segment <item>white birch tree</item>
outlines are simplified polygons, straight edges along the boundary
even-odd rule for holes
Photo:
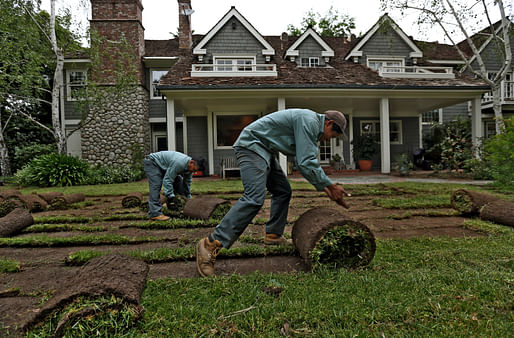
[[[511,43],[510,39],[512,23],[506,12],[506,7],[502,0],[473,0],[469,1],[455,0],[381,0],[384,9],[400,10],[403,16],[413,12],[418,14],[418,25],[438,26],[457,51],[466,66],[461,68],[461,72],[468,71],[480,78],[490,85],[492,92],[494,113],[497,133],[501,133],[503,122],[501,103],[501,86],[506,77],[507,73],[511,71],[512,59]],[[497,69],[489,69],[484,61],[482,53],[484,44],[493,46],[500,61]],[[464,36],[465,43],[459,43],[454,36]],[[494,15],[499,16],[501,20],[494,22],[490,18]],[[465,52],[466,43],[471,50],[471,55]],[[480,31],[476,33],[476,28],[485,28]]]

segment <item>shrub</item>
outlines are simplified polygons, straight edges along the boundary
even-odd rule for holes
[[[28,165],[17,172],[15,176],[18,184],[23,186],[34,185],[45,187],[52,186],[69,186],[81,184],[85,181],[90,166],[84,161],[75,157],[62,154],[48,154],[39,156],[32,160]]]
[[[109,165],[96,165],[89,170],[88,176],[85,182],[87,184],[93,185],[98,184],[109,184],[131,182],[136,181],[142,178],[142,173],[129,167],[116,167]]]
[[[50,154],[56,152],[56,144],[42,144],[36,143],[25,146],[20,147],[16,146],[13,161],[13,171],[20,169],[25,165],[35,158],[41,155]]]
[[[506,187],[514,187],[514,116],[504,121],[504,125],[502,133],[498,134],[486,141],[484,147],[486,155],[486,158],[492,165],[493,176],[496,182]]]
[[[466,161],[472,159],[472,149],[471,124],[469,120],[457,119],[459,120],[445,122],[441,125],[432,126],[434,130],[433,133],[439,135],[441,132],[443,136],[439,143],[434,144],[428,151],[434,159],[440,155],[441,163],[445,168],[453,170],[463,169]]]

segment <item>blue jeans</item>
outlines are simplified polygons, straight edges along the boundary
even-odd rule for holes
[[[273,157],[269,167],[263,158],[253,151],[240,147],[235,147],[235,153],[240,170],[242,182],[244,187],[244,194],[229,211],[215,229],[211,236],[213,238],[220,241],[225,248],[229,248],[239,237],[244,231],[259,211],[264,203],[266,195],[266,188],[271,194],[270,218],[266,225],[266,233],[282,235],[287,221],[288,210],[292,192],[290,185],[276,158]]]
[[[144,159],[144,170],[146,175],[148,179],[149,187],[148,214],[149,218],[161,215],[162,213],[162,206],[160,198],[160,193],[162,185],[165,172],[152,161],[148,159]],[[185,191],[183,181],[183,177],[178,174],[173,183],[173,187],[175,194],[181,195],[185,194]]]

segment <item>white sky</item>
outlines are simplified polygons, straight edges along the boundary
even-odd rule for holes
[[[233,6],[263,35],[279,35],[287,30],[287,25],[292,24],[299,27],[302,19],[309,10],[322,14],[326,13],[331,6],[341,14],[346,14],[355,18],[356,29],[352,33],[358,35],[365,32],[374,25],[382,14],[379,0],[235,0],[190,0],[194,11],[192,15],[192,27],[195,34],[206,34],[223,16]],[[143,25],[145,29],[145,39],[153,39],[158,40],[171,38],[171,32],[176,32],[178,25],[178,9],[177,0],[143,0]],[[446,42],[443,34],[434,28],[429,32],[425,31],[421,32],[415,23],[416,16],[403,17],[397,12],[389,11],[389,15],[396,21],[406,34],[420,40]],[[89,8],[85,8],[84,3],[89,4],[89,0],[57,0],[57,9],[64,7],[70,8],[75,18],[81,23],[82,27],[86,27],[91,16]],[[50,12],[50,0],[42,0],[42,8]],[[513,0],[504,0],[506,6],[512,4]],[[500,16],[493,13],[493,20],[498,20]]]

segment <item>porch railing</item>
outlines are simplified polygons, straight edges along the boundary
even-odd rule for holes
[[[421,66],[382,66],[379,70],[379,74],[381,77],[400,78],[405,78],[446,79],[455,77],[452,67],[433,67],[429,66],[425,67]]]
[[[241,64],[227,65],[205,64],[192,64],[191,77],[234,77],[249,76],[253,77],[258,76],[277,76],[276,64]]]
[[[500,89],[500,100],[501,104],[510,103],[514,103],[514,81],[502,81]],[[482,104],[488,104],[493,102],[493,96],[492,92],[489,92],[485,93],[482,99]]]

